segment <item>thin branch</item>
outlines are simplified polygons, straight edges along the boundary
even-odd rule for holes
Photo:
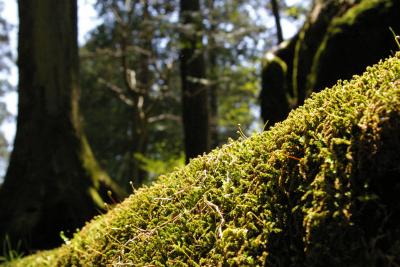
[[[120,100],[130,107],[134,107],[134,101],[127,96],[121,88],[115,85],[108,82],[102,78],[98,78],[98,81],[116,94]]]
[[[172,114],[160,114],[162,115],[155,116],[148,118],[148,122],[151,123],[153,123],[164,120],[170,120],[175,121],[179,123],[181,123],[181,116],[179,116]]]
[[[219,223],[218,230],[218,234],[219,238],[222,238],[222,228],[225,223],[225,219],[224,219],[223,215],[218,206],[213,203],[209,201],[204,197],[204,202],[210,207],[214,209],[218,213],[221,218],[220,225]]]

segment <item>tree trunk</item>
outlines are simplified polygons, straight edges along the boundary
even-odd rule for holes
[[[274,16],[276,27],[277,33],[277,37],[278,43],[279,45],[282,41],[283,43],[283,36],[282,29],[281,25],[280,20],[279,6],[277,0],[271,0],[272,11]]]
[[[182,103],[183,109],[182,114],[183,118],[184,130],[186,162],[195,157],[205,152],[209,151],[210,143],[209,116],[208,93],[207,88],[202,81],[205,77],[205,66],[204,57],[202,49],[202,42],[200,10],[199,0],[186,1],[188,0],[180,0],[180,19],[183,25],[180,37],[181,41],[180,62],[182,89]]]
[[[217,23],[214,17],[214,0],[210,0],[208,3],[209,12],[210,16],[209,18],[210,28],[208,36],[208,67],[208,79],[210,80],[209,93],[210,117],[210,144],[211,148],[218,147],[219,143],[218,122],[218,89],[219,85],[218,81],[217,50],[217,46],[215,36],[217,33]]]
[[[325,35],[329,25],[334,18],[347,10],[348,5],[334,0],[316,0],[304,25],[300,31],[298,40],[296,46],[294,59],[293,82],[293,89],[296,93],[297,97],[297,106],[303,105],[304,101],[311,93],[312,89],[307,88],[307,77],[311,70],[313,59]]]
[[[29,0],[20,0],[18,4],[20,21],[19,32],[18,62],[19,70],[19,98],[17,130],[14,147],[4,183],[0,191],[0,239],[9,236],[13,241],[22,240],[26,249],[44,249],[53,247],[61,243],[60,231],[72,232],[98,213],[104,206],[104,202],[111,199],[107,196],[108,190],[114,193],[112,198],[117,199],[123,194],[104,172],[99,168],[81,128],[78,107],[79,92],[77,30],[77,1]]]

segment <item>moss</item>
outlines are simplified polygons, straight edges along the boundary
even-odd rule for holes
[[[396,56],[367,69],[364,74],[349,81],[339,82],[332,88],[311,96],[303,106],[292,112],[286,120],[265,132],[233,142],[191,161],[188,165],[160,178],[154,185],[138,190],[125,201],[88,224],[61,248],[31,256],[10,264],[10,266],[115,266],[119,265],[150,266],[388,266],[400,263],[400,206],[396,197],[400,194],[400,166],[400,72],[400,53]]]
[[[349,79],[354,74],[360,74],[365,67],[372,64],[381,58],[387,57],[397,49],[393,36],[388,27],[394,28],[396,32],[400,31],[398,24],[398,18],[400,14],[400,2],[392,0],[363,0],[348,10],[345,14],[334,19],[330,25],[324,38],[319,46],[313,61],[311,71],[308,77],[307,86],[308,90],[313,89],[317,91],[334,84],[337,79]]]

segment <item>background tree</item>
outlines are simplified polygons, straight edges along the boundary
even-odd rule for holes
[[[91,32],[89,40],[81,50],[81,67],[83,90],[80,104],[85,120],[84,126],[95,154],[99,161],[116,181],[129,189],[129,181],[134,180],[135,186],[149,182],[160,174],[167,172],[184,161],[181,98],[180,94],[182,85],[180,80],[179,59],[180,44],[179,35],[182,29],[187,29],[179,19],[179,1],[133,1],[112,0],[97,2],[97,10],[102,23]],[[268,18],[273,19],[271,8],[262,0],[239,1],[235,0],[199,0],[200,12],[194,17],[203,25],[196,33],[203,36],[198,53],[203,53],[206,67],[205,77],[199,81],[208,89],[210,140],[211,147],[223,144],[231,137],[237,138],[238,124],[247,133],[259,128],[257,95],[260,89],[259,74],[259,60],[265,49],[275,43],[275,27],[265,27],[264,11],[268,11]],[[133,114],[140,113],[131,89],[127,81],[124,68],[135,74],[135,90],[143,96],[142,110],[147,110],[141,124],[136,123]],[[145,149],[141,151],[135,150],[134,140],[142,139],[139,135],[145,134]],[[147,87],[140,81],[140,73],[150,73]],[[279,3],[286,17],[289,9],[283,2]],[[132,170],[138,170],[139,176],[133,174]],[[128,67],[123,65],[122,54]],[[125,45],[121,46],[121,40],[125,40]]]
[[[105,201],[109,200],[107,194],[109,189],[117,200],[121,193],[105,173],[101,171],[94,158],[81,128],[78,106],[79,87],[77,33],[77,1],[58,1],[44,0],[39,2],[31,0],[18,1],[20,22],[19,27],[18,65],[19,69],[19,98],[17,130],[14,147],[4,183],[0,190],[0,237],[10,236],[12,240],[22,240],[26,248],[35,249],[49,248],[61,243],[60,231],[74,231],[102,209]]]
[[[206,69],[203,51],[203,32],[202,19],[200,11],[200,4],[198,0],[188,1],[180,0],[180,20],[182,24],[180,35],[181,48],[180,53],[180,67],[182,86],[182,113],[184,133],[184,139],[186,162],[190,159],[209,151],[210,147],[210,129],[209,125],[210,115],[208,97],[208,89],[204,82],[206,75]]]
[[[279,2],[276,0],[271,0],[272,13],[273,13],[275,21],[276,28],[277,42],[278,44],[282,42],[283,42],[283,33],[280,20]]]
[[[150,180],[160,173],[167,171],[180,163],[182,156],[182,139],[180,115],[179,94],[178,67],[174,60],[177,54],[174,43],[176,34],[172,25],[171,18],[175,8],[174,4],[167,1],[162,2],[120,1],[99,1],[96,6],[103,23],[90,34],[90,38],[81,51],[83,91],[81,102],[82,111],[85,118],[85,127],[95,153],[112,176],[123,186],[130,188],[129,180],[137,186]]]

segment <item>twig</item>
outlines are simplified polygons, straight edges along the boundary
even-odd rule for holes
[[[209,201],[204,197],[204,202],[209,206],[213,208],[214,208],[221,218],[221,221],[218,227],[218,234],[219,238],[222,238],[222,228],[225,223],[225,219],[224,219],[223,215],[218,206],[213,203]]]

